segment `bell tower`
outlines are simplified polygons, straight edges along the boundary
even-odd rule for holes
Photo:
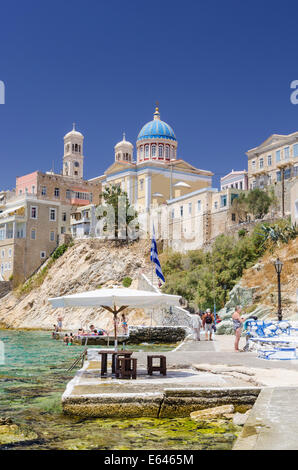
[[[84,136],[80,132],[76,131],[74,122],[72,131],[71,131],[64,136],[64,145],[63,168],[63,176],[68,176],[74,178],[83,179],[83,164],[84,160],[83,151],[83,146]]]

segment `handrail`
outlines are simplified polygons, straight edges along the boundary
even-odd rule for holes
[[[71,371],[79,362],[81,360],[82,360],[81,367],[83,367],[84,363],[85,357],[87,354],[87,347],[88,337],[86,337],[85,342],[85,346],[84,350],[75,360],[72,364],[67,370],[67,372]]]

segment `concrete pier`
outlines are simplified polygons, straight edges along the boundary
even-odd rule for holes
[[[264,388],[259,395],[244,427],[241,434],[235,444],[233,450],[298,450],[298,387],[272,387]]]

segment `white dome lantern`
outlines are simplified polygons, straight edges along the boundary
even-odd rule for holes
[[[123,134],[123,140],[116,144],[114,148],[115,152],[115,161],[123,161],[132,162],[133,158],[133,144],[128,141],[126,141],[126,137],[124,132]]]

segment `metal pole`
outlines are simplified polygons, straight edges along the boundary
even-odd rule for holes
[[[281,298],[281,288],[280,277],[280,273],[277,273],[278,279],[278,320],[281,321],[282,321],[282,315]]]
[[[281,169],[282,181],[282,217],[286,216],[285,215],[285,193],[284,176],[284,168]]]
[[[116,352],[118,347],[117,340],[117,314],[118,313],[114,312],[114,348]]]

